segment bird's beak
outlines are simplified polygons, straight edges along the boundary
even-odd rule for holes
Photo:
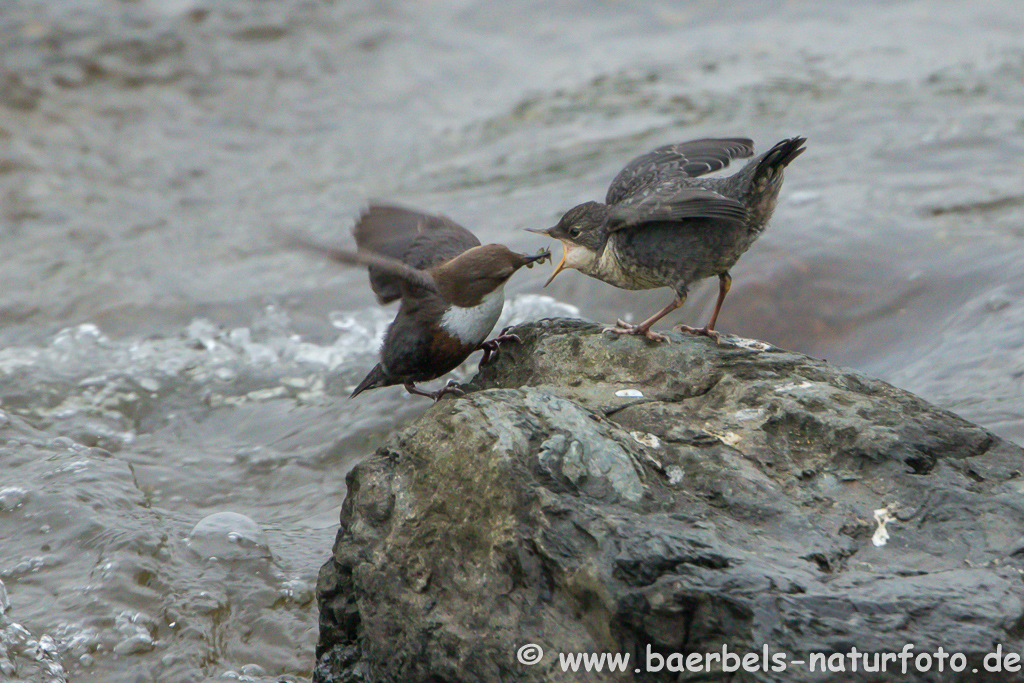
[[[563,255],[558,265],[556,266],[554,271],[547,281],[545,282],[544,287],[548,286],[553,280],[564,268],[566,263],[567,250],[563,244]]]
[[[532,268],[533,264],[537,262],[542,262],[545,260],[551,260],[551,255],[550,250],[544,248],[534,255],[522,255],[525,262],[524,265],[528,268]]]
[[[568,251],[563,243],[563,254],[562,258],[552,274],[544,285],[545,288],[555,277],[565,267],[567,252]],[[555,226],[550,228],[544,229],[526,228],[527,231],[558,239],[552,234],[558,226]]]

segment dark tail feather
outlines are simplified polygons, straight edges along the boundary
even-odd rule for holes
[[[365,390],[388,386],[398,383],[397,381],[387,375],[379,362],[364,378],[350,395],[351,399]]]
[[[796,137],[781,141],[762,156],[757,165],[757,175],[772,172],[784,168],[806,149],[803,145],[807,139],[803,137]]]

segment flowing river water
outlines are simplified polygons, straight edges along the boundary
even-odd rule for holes
[[[447,214],[489,240],[532,252],[550,244],[522,228],[548,226],[576,202],[599,198],[624,162],[660,144],[707,136],[750,136],[760,152],[784,137],[806,135],[808,151],[791,165],[771,228],[738,264],[718,328],[856,368],[907,389],[1019,443],[1024,442],[1024,44],[1017,0],[830,2],[588,2],[152,0],[5,0],[0,7],[0,677],[18,681],[301,681],[310,675],[317,632],[315,580],[332,544],[347,471],[394,430],[423,413],[430,403],[395,388],[345,397],[370,366],[393,310],[377,308],[363,274],[285,248],[294,232],[343,246],[360,207],[373,197]],[[668,302],[670,291],[624,292],[569,271],[542,290],[547,268],[520,271],[509,285],[504,322],[567,314],[609,323],[626,314],[637,320]],[[717,290],[712,281],[666,322],[704,323]],[[473,374],[477,355],[457,375]]]

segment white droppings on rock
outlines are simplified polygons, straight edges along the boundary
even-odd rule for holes
[[[640,444],[652,448],[660,448],[661,444],[660,438],[653,434],[638,431],[634,431],[629,433],[635,441]]]
[[[734,447],[742,441],[742,437],[734,432],[730,431],[718,431],[705,426],[703,432],[716,438],[728,446]]]
[[[674,465],[668,467],[665,471],[669,484],[674,486],[682,483],[685,477],[685,472],[681,467]]]
[[[785,384],[775,388],[774,393],[791,393],[810,388],[815,386],[814,383],[807,381],[797,383],[795,382]]]
[[[874,510],[873,514],[875,520],[878,525],[872,537],[873,544],[877,547],[885,546],[890,536],[887,530],[887,523],[897,520],[893,513],[895,509],[895,505],[891,505]]]
[[[760,408],[755,409],[742,409],[735,412],[733,416],[738,421],[747,421],[760,419],[765,415],[765,411]]]
[[[756,351],[767,351],[774,347],[763,341],[731,336],[722,338],[724,340],[736,346]]]

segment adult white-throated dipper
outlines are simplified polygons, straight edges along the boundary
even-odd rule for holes
[[[436,392],[425,392],[415,387],[415,383],[436,379],[456,368],[473,352],[483,348],[485,364],[500,342],[516,338],[503,334],[490,342],[485,341],[501,313],[504,302],[503,285],[520,268],[550,257],[549,251],[523,256],[497,244],[484,245],[469,231],[446,217],[429,215],[396,206],[374,204],[362,213],[353,230],[358,250],[353,252],[297,240],[298,244],[346,264],[367,264],[371,287],[382,305],[401,299],[398,313],[386,332],[379,362],[352,392],[351,398],[368,389],[403,384],[408,392],[438,400],[444,393],[459,392],[453,381]]]
[[[623,289],[647,289],[670,286],[677,294],[672,302],[636,326],[619,320],[609,331],[642,335],[656,341],[665,341],[665,336],[651,330],[651,325],[683,304],[690,284],[716,274],[720,279],[719,295],[708,325],[699,329],[681,325],[675,328],[720,339],[713,327],[731,283],[729,270],[764,230],[774,210],[786,166],[805,150],[803,136],[781,141],[729,178],[697,178],[727,166],[732,159],[752,156],[753,142],[746,138],[705,139],[663,146],[630,162],[610,184],[604,203],[588,202],[570,209],[552,229],[530,230],[561,240],[564,254],[545,286],[564,268],[572,268]]]

